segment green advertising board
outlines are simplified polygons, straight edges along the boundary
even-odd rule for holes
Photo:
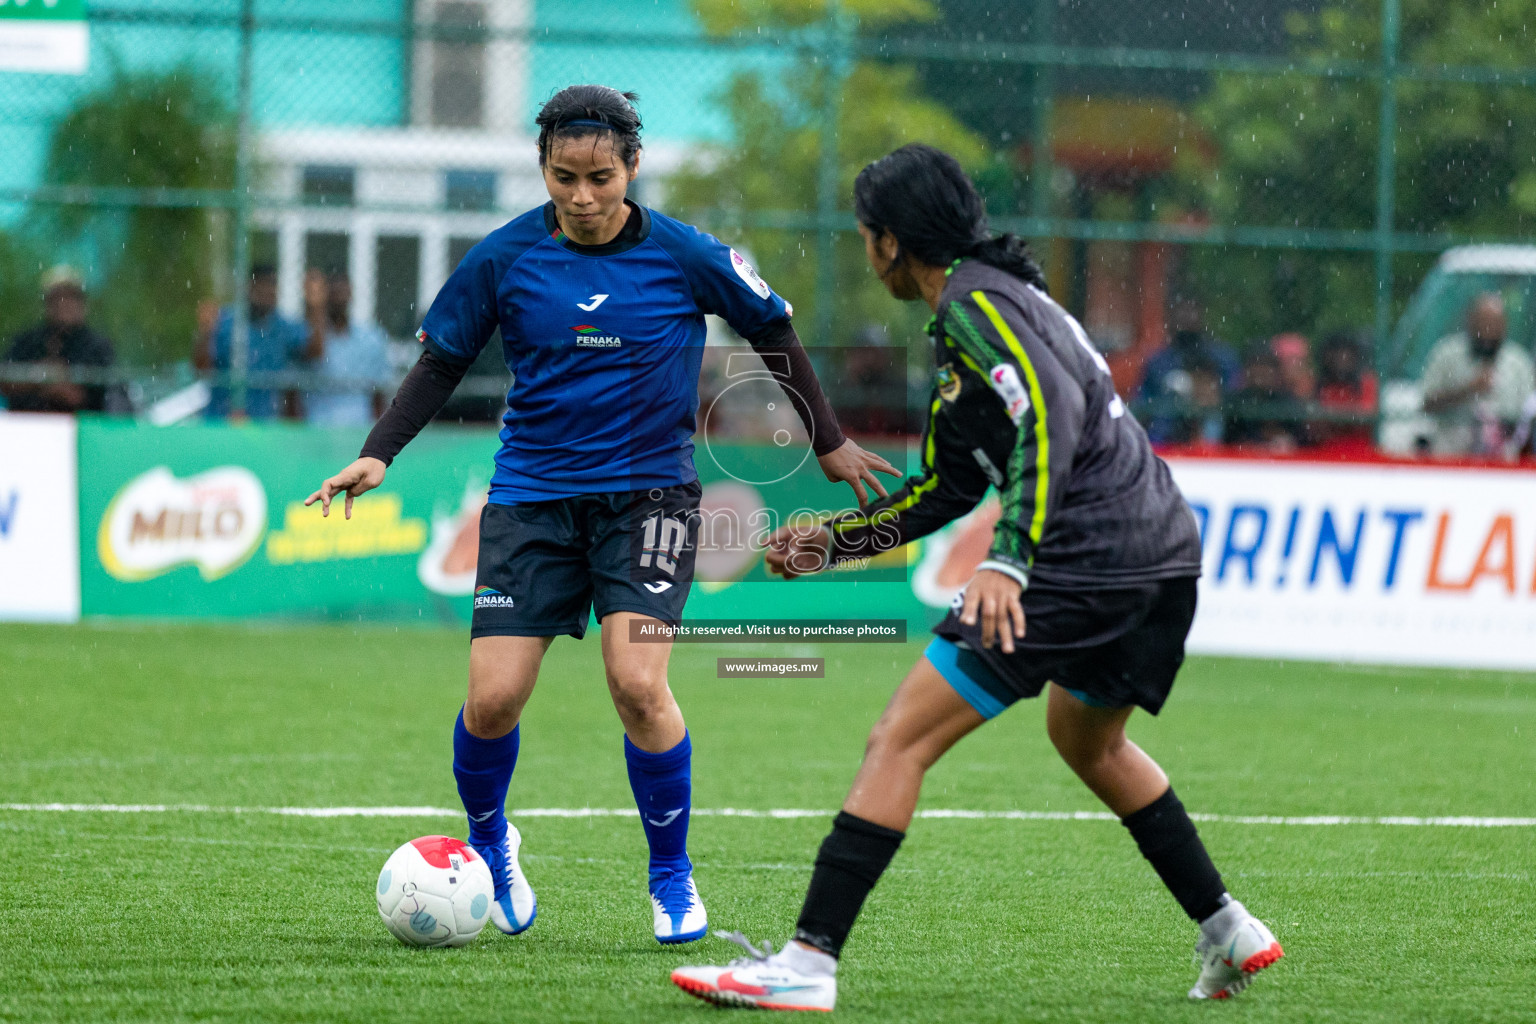
[[[79,431],[82,615],[247,618],[262,617],[467,622],[471,612],[478,525],[498,441],[491,429],[435,428],[425,431],[391,467],[382,487],[358,499],[349,521],[336,503],[329,518],[302,502],[323,480],[353,460],[365,432],[290,425],[202,425],[160,428],[83,416]],[[717,445],[696,454],[713,542],[701,546],[698,575],[686,611],[688,619],[905,619],[915,631],[934,621],[938,600],[920,601],[913,591],[922,544],[891,554],[864,569],[786,583],[766,577],[759,548],[765,531],[795,515],[816,517],[851,505],[851,491],[826,481],[813,459],[796,462],[770,446]],[[883,454],[900,464],[909,455],[895,448]]]

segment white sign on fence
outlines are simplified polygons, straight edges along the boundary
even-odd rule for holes
[[[1169,465],[1202,524],[1204,573],[1198,615],[1188,644],[1191,652],[1407,664],[1536,669],[1536,472],[1362,464],[1338,465],[1208,459],[1171,459]]]
[[[0,620],[47,621],[76,621],[80,614],[80,593],[76,423],[71,416],[0,413]]]
[[[70,74],[84,74],[88,68],[89,50],[89,33],[84,0],[0,0],[0,71]]]

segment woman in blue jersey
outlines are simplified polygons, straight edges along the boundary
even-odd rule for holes
[[[434,416],[498,327],[508,367],[514,376],[487,504],[482,513],[467,697],[454,730],[454,773],[469,819],[470,843],[488,860],[497,884],[491,920],[513,935],[533,924],[537,901],[517,862],[521,836],[503,812],[519,746],[519,717],[537,679],[541,658],[556,635],[583,636],[592,613],[600,621],[608,687],[624,727],[627,768],[650,850],[649,884],[656,938],[663,943],[692,942],[708,930],[686,849],[691,793],[689,736],[666,681],[670,643],[632,642],[630,630],[646,623],[678,623],[692,581],[700,488],[691,457],[706,314],[718,314],[760,352],[775,351],[781,386],[803,421],[827,479],[850,483],[864,504],[867,485],[886,496],[873,473],[898,471],[843,437],[790,322],[790,309],[740,255],[711,236],[627,200],[625,191],[638,172],[641,124],[630,94],[584,84],[556,93],[537,117],[539,161],[551,201],[491,233],[466,256],[436,297],[417,335],[425,350],[353,463],[310,496],[327,515],[331,498],[344,493],[347,515],[355,497],[379,485],[392,458]]]

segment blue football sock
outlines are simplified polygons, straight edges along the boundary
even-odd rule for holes
[[[625,754],[630,782],[650,849],[650,876],[653,883],[670,874],[689,875],[691,866],[686,850],[691,801],[691,742],[686,732],[679,744],[666,752],[652,753],[641,750],[625,736]]]
[[[505,801],[517,758],[520,740],[520,724],[504,737],[485,739],[474,736],[466,729],[461,708],[454,730],[454,754],[453,769],[459,793],[469,819],[469,836],[471,845],[488,845],[501,841],[506,831]]]

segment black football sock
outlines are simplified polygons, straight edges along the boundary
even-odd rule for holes
[[[1205,920],[1230,901],[1224,885],[1183,805],[1170,788],[1149,805],[1122,818],[1141,851],[1188,916],[1197,922]]]
[[[867,896],[891,861],[904,837],[904,833],[870,822],[843,811],[834,820],[833,829],[820,847],[808,892],[793,938],[837,958]]]

